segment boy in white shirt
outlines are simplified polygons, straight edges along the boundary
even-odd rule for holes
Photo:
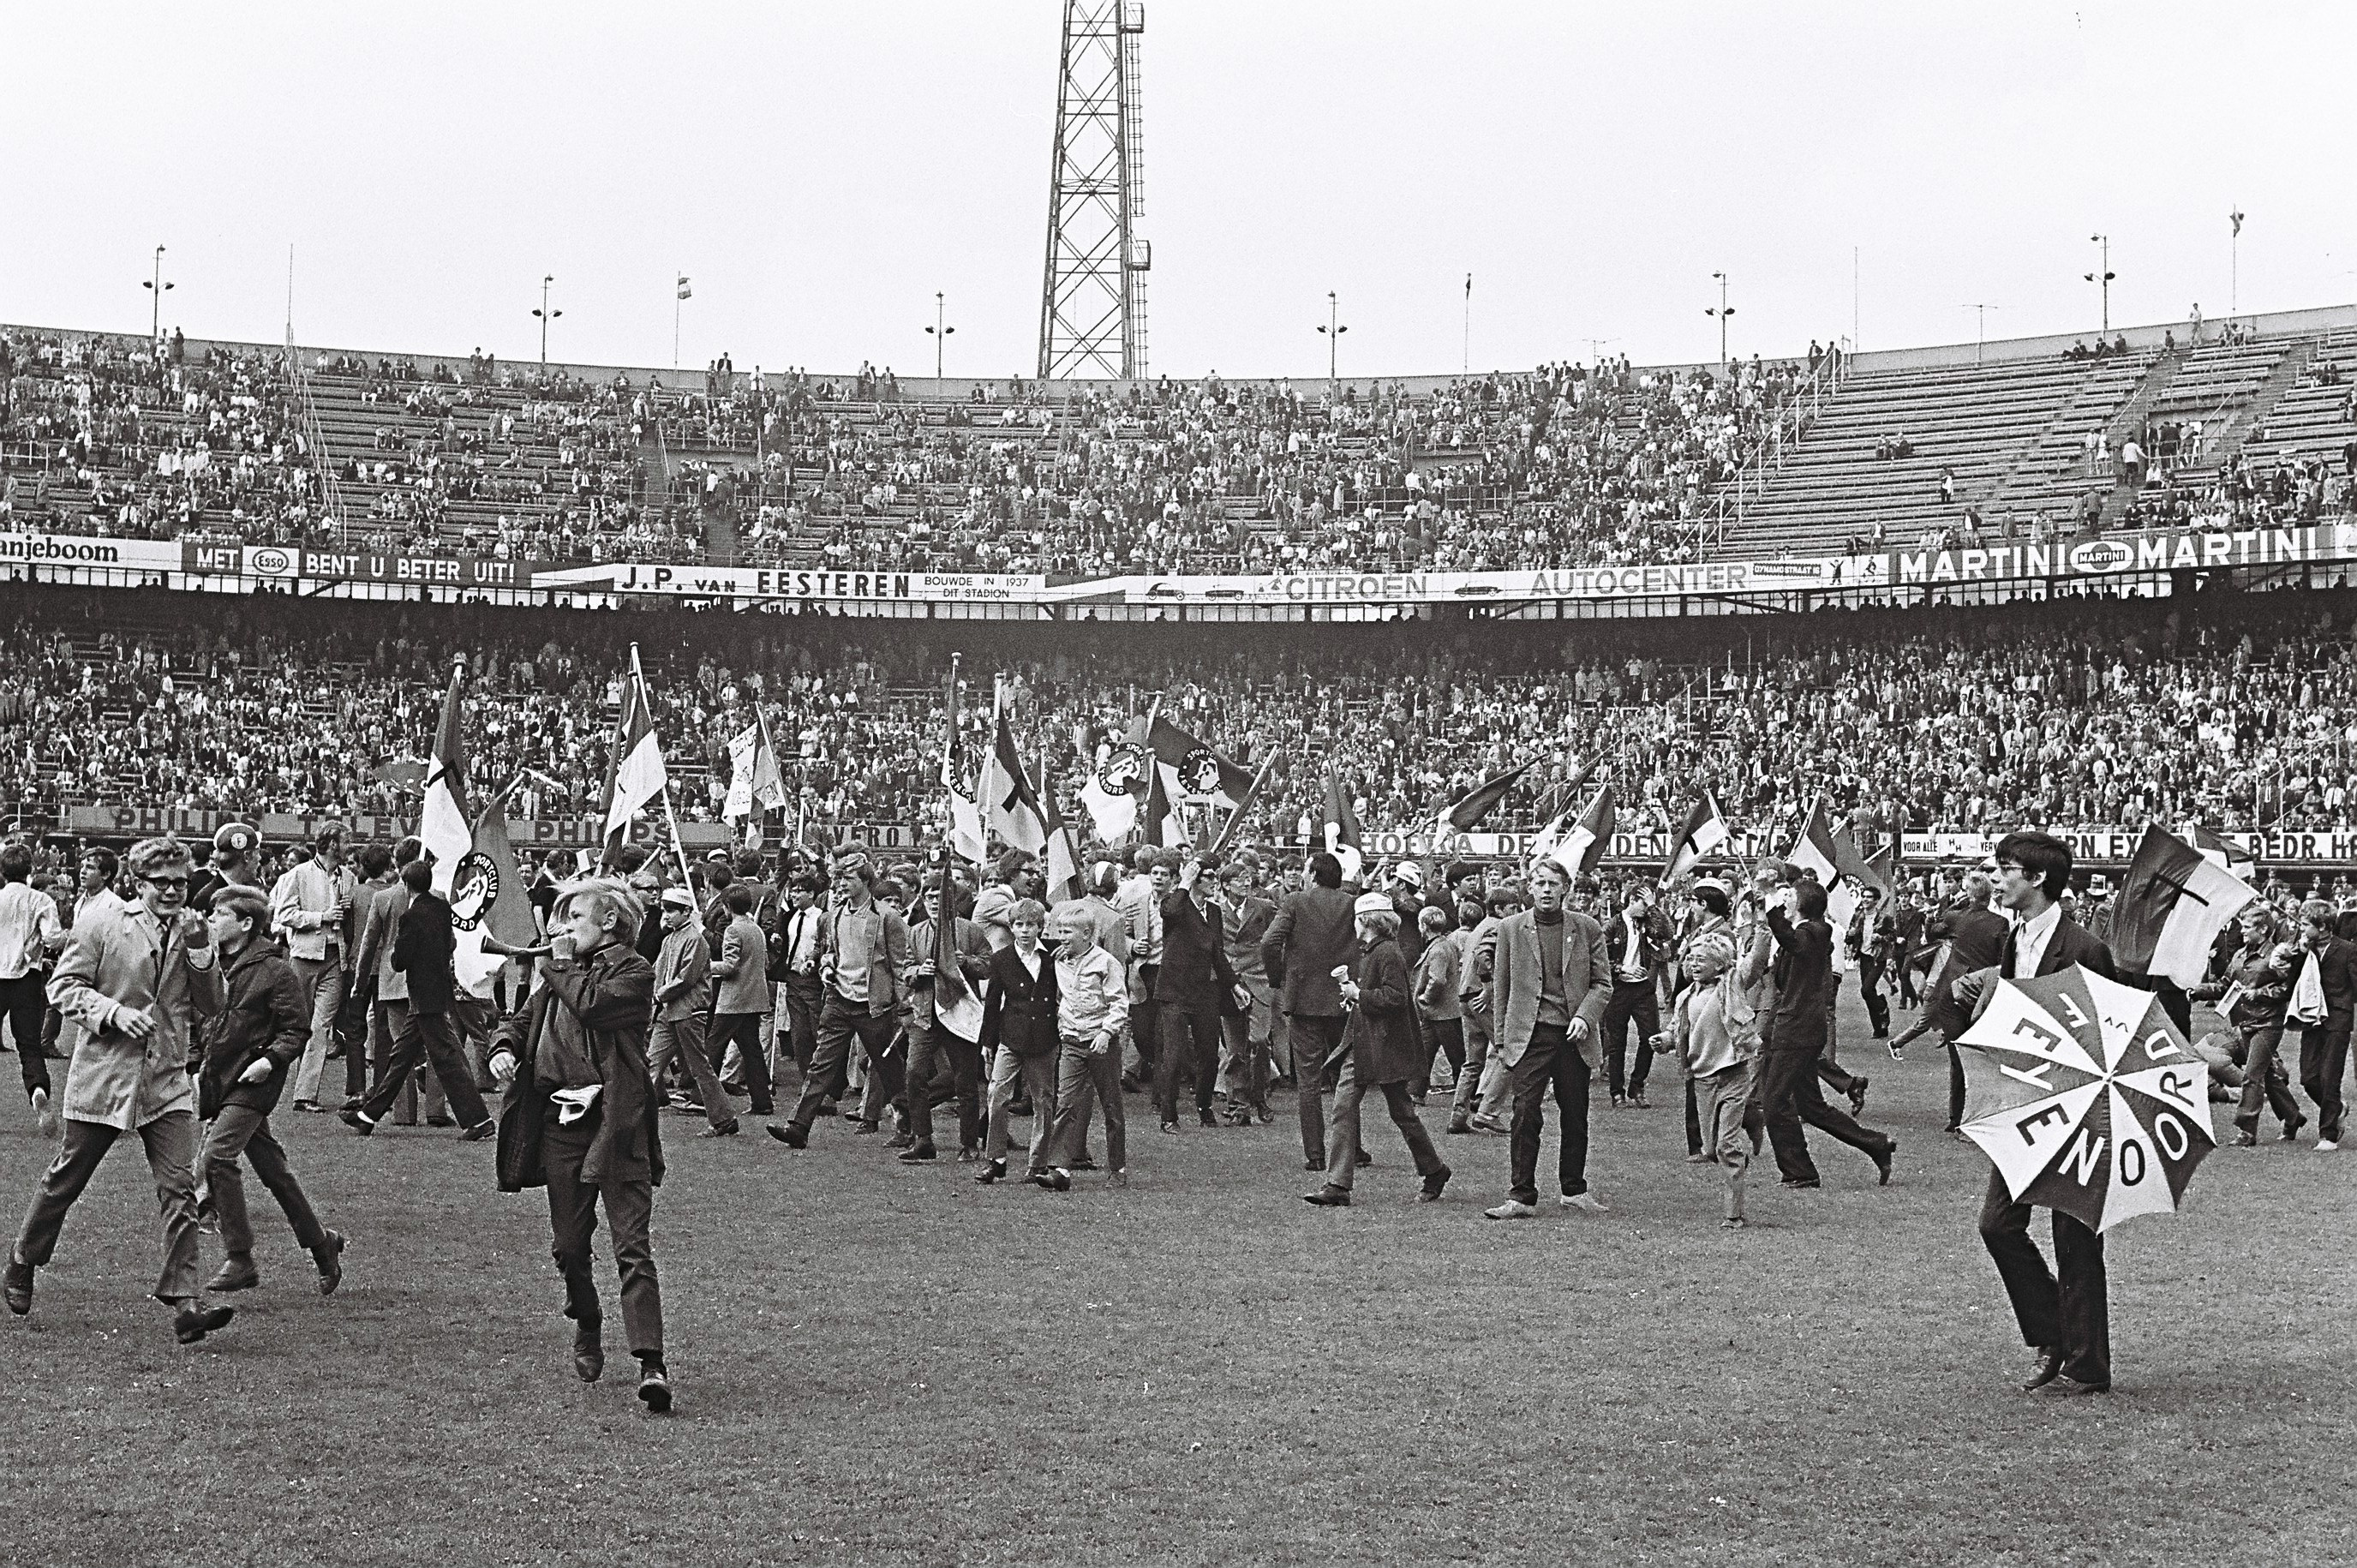
[[[1679,1061],[1695,1084],[1704,1156],[1718,1162],[1727,1175],[1724,1228],[1745,1228],[1743,1182],[1752,1151],[1743,1120],[1751,1088],[1759,1036],[1754,1015],[1731,974],[1736,949],[1728,936],[1713,932],[1694,940],[1683,957],[1691,983],[1675,1003],[1667,1036]]]
[[[1056,1117],[1042,1158],[1048,1167],[1032,1179],[1053,1191],[1071,1188],[1068,1152],[1082,1144],[1094,1101],[1103,1102],[1109,1187],[1126,1187],[1125,1136],[1120,1056],[1114,1048],[1129,1008],[1127,979],[1123,967],[1096,943],[1093,915],[1086,905],[1076,901],[1059,904],[1049,916],[1049,935],[1057,940],[1059,1063]]]

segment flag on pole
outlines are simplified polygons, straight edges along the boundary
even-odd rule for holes
[[[996,714],[994,744],[983,761],[979,787],[985,828],[995,832],[1007,845],[1038,855],[1047,848],[1049,835],[1045,812],[1019,757],[1007,714],[1002,705]]]
[[[1178,793],[1175,770],[1150,754],[1147,758],[1148,774],[1142,820],[1145,843],[1155,846],[1179,847],[1188,842],[1186,825],[1176,803]]]
[[[2244,906],[2258,897],[2254,887],[2183,840],[2155,824],[2148,827],[2128,869],[2113,908],[2110,944],[2116,961],[2123,970],[2165,976],[2183,987],[2198,986],[2204,979],[2212,942]]]
[[[630,822],[642,808],[666,793],[667,771],[652,724],[651,706],[636,648],[633,644],[614,741],[606,796],[603,857],[608,865],[627,837]]]
[[[1146,723],[1141,743],[1149,756],[1170,771],[1173,801],[1210,800],[1234,810],[1248,798],[1254,778],[1249,769],[1220,754],[1157,712]]]
[[[1103,765],[1090,769],[1079,790],[1083,808],[1088,811],[1096,837],[1110,842],[1122,840],[1137,832],[1139,811],[1147,789],[1147,778],[1152,765],[1139,746],[1125,744],[1114,747]]]
[[[511,947],[529,947],[535,940],[532,908],[508,833],[506,813],[509,792],[503,791],[472,822],[470,850],[457,866],[450,898],[456,944],[453,956],[454,976],[469,993],[480,994],[505,960],[505,955],[486,950],[482,939],[488,935]]]
[[[1042,857],[1046,893],[1050,905],[1083,897],[1084,882],[1078,852],[1071,832],[1062,819],[1049,776],[1047,758],[1043,752],[1040,768],[1039,797],[1048,842]]]
[[[1526,762],[1481,782],[1438,811],[1431,827],[1431,836],[1437,841],[1453,833],[1469,832],[1499,804],[1534,763]]]
[[[1871,886],[1879,889],[1888,902],[1891,890],[1887,878],[1866,859],[1848,830],[1835,830],[1831,824],[1827,803],[1822,795],[1813,801],[1789,858],[1795,867],[1813,871],[1827,894],[1826,919],[1836,932],[1846,932],[1862,890]],[[1837,942],[1835,949],[1836,968],[1846,965],[1844,946]]]
[[[676,298],[683,301],[693,297],[689,276],[681,274],[677,278],[676,286]]]
[[[1339,774],[1329,771],[1327,777],[1320,832],[1320,846],[1340,862],[1345,884],[1359,883],[1363,866],[1363,830],[1356,813],[1350,789]]]
[[[947,797],[951,825],[948,847],[971,862],[978,864],[986,856],[986,843],[979,806],[958,782],[966,771],[963,764],[957,694],[957,655],[953,655],[949,682],[948,719],[940,778]]]
[[[1706,789],[1698,799],[1672,845],[1669,859],[1661,881],[1663,886],[1692,869],[1694,865],[1728,843],[1730,833],[1711,793]]]
[[[1591,875],[1609,845],[1617,819],[1611,786],[1601,786],[1577,819],[1545,852],[1546,857],[1555,860],[1575,882],[1580,876]]]
[[[1275,758],[1273,751],[1255,774],[1243,800],[1230,813],[1225,823],[1207,852],[1215,854],[1224,852],[1233,842],[1243,826],[1246,811],[1257,797],[1267,778]]]
[[[467,768],[462,744],[460,694],[465,671],[463,659],[455,661],[440,716],[433,754],[427,764],[425,795],[418,836],[432,864],[434,892],[447,899],[451,894],[453,878],[472,847],[470,814],[468,803]]]
[[[2189,822],[2181,837],[2212,863],[2234,875],[2247,881],[2255,874],[2256,860],[2246,849],[2198,822]]]

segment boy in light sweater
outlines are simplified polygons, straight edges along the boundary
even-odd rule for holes
[[[1102,1101],[1104,1112],[1109,1187],[1128,1186],[1120,1054],[1114,1048],[1129,1013],[1128,983],[1124,967],[1095,942],[1095,918],[1087,904],[1076,901],[1059,904],[1049,916],[1049,935],[1057,940],[1059,1061],[1055,1120],[1042,1157],[1049,1166],[1031,1179],[1056,1192],[1071,1188],[1070,1159],[1084,1139],[1093,1102]]]
[[[1704,1153],[1720,1164],[1727,1176],[1724,1228],[1745,1228],[1743,1181],[1752,1150],[1744,1125],[1745,1108],[1749,1096],[1759,1040],[1755,1017],[1734,977],[1735,944],[1727,935],[1714,932],[1693,940],[1684,960],[1692,983],[1677,999],[1666,1036],[1678,1060],[1694,1083]]]

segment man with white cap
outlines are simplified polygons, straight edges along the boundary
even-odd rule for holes
[[[740,1126],[707,1050],[706,1015],[712,1000],[710,948],[698,919],[694,893],[683,886],[663,890],[659,908],[664,935],[654,966],[654,1014],[649,1045],[650,1080],[660,1082],[670,1058],[676,1051],[697,1090],[708,1125],[698,1136],[716,1137],[737,1134]]]

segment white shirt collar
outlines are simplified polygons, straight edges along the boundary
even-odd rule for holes
[[[2061,918],[2062,907],[2058,903],[2050,904],[2042,913],[2027,920],[2015,919],[2013,934],[2015,951],[2014,978],[2029,978],[2034,976]]]

